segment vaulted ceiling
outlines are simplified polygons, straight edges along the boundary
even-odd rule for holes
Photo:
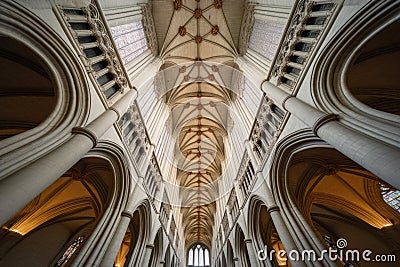
[[[187,248],[200,242],[211,249],[212,234],[215,212],[215,201],[219,194],[217,181],[223,173],[230,129],[234,123],[230,115],[229,106],[236,96],[232,90],[235,68],[234,60],[237,55],[237,46],[241,21],[243,14],[244,1],[232,0],[165,0],[163,1],[153,1],[153,13],[159,46],[159,54],[163,61],[162,72],[162,79],[165,86],[162,91],[164,101],[169,105],[171,112],[169,123],[170,134],[175,138],[174,162],[177,169],[176,184],[180,186],[180,196],[182,204],[183,226]]]

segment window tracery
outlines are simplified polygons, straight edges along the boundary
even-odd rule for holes
[[[137,57],[148,49],[148,45],[142,21],[138,21],[132,23],[116,26],[110,28],[111,33],[118,50],[121,58],[125,65]]]
[[[188,255],[188,267],[206,267],[210,266],[209,256],[209,252],[207,248],[199,244],[197,244],[190,249]]]
[[[400,190],[397,190],[389,186],[381,184],[380,186],[381,192],[382,197],[385,202],[394,209],[399,212],[400,212]]]
[[[57,262],[55,266],[58,267],[65,266],[68,261],[73,255],[78,248],[83,242],[84,240],[84,236],[79,236],[79,237],[74,240],[74,241],[68,248]]]
[[[273,60],[283,33],[284,27],[283,23],[279,23],[272,21],[264,21],[259,19],[255,19],[250,38],[249,42],[249,46],[252,50],[256,51],[260,54],[265,56],[268,60]]]

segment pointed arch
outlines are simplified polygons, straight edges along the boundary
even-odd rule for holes
[[[71,136],[71,128],[83,125],[88,117],[89,103],[90,103],[89,88],[79,59],[61,37],[41,19],[27,10],[21,5],[12,1],[3,1],[0,5],[0,31],[2,47],[1,62],[8,61],[10,66],[18,67],[21,71],[20,75],[26,75],[13,81],[14,87],[0,88],[0,102],[2,107],[8,108],[8,112],[0,111],[0,131],[6,139],[0,141],[0,158],[2,162],[2,169],[0,173],[0,177],[4,177],[20,168],[29,162],[38,158],[57,146]],[[33,84],[23,81],[29,77],[28,72],[34,76],[38,85],[39,80],[47,80],[46,85],[42,83],[43,88],[34,88]],[[36,111],[25,113],[25,119],[21,117],[16,109],[24,109],[28,104]],[[46,106],[38,100],[49,97],[54,94],[54,99],[51,106]],[[0,76],[0,80],[9,79],[7,76]],[[28,120],[26,125],[20,120]],[[45,107],[42,113],[38,111]],[[7,133],[3,132],[7,128]]]

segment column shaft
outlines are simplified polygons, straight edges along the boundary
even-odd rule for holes
[[[104,112],[85,127],[77,129],[76,134],[63,144],[46,155],[0,181],[0,225],[4,224],[14,215],[33,199],[54,182],[77,162],[94,146],[96,142],[118,119],[121,114],[125,113],[136,95],[135,90],[130,90],[112,107]]]
[[[255,250],[254,245],[251,239],[247,239],[243,242],[245,242],[249,257],[250,263],[251,266],[253,267],[260,266],[260,260],[258,258],[257,254]]]
[[[238,259],[237,257],[233,259],[234,267],[240,267],[241,265],[239,259],[239,257]]]
[[[124,238],[130,222],[131,218],[127,216],[121,216],[120,222],[119,223],[110,243],[102,260],[99,266],[110,267],[108,266],[113,266],[114,263]]]
[[[275,201],[272,193],[269,187],[266,182],[266,180],[264,176],[260,170],[256,171],[257,178],[261,184],[264,193],[266,205],[272,221],[283,245],[287,253],[293,250],[298,251],[297,247],[281,215],[280,210]],[[253,162],[253,166],[257,169],[261,167],[258,162],[249,142],[250,141],[246,141],[246,149],[251,161]],[[306,266],[304,262],[299,262],[291,261],[291,266]]]
[[[393,186],[400,188],[400,179],[397,178],[400,171],[400,149],[352,129],[336,121],[332,121],[332,116],[321,111],[295,97],[291,96],[278,87],[265,80],[262,86],[263,91],[273,100],[275,104],[282,107],[311,128],[312,128],[316,135],[331,145],[346,156]]]
[[[263,179],[263,187],[264,189],[267,208],[276,230],[282,243],[285,250],[288,254],[291,251],[299,251],[281,215],[280,210],[275,201],[273,197],[272,193],[270,189],[266,183],[264,178],[261,172],[258,172],[259,178]],[[305,262],[295,261],[290,261],[291,266],[306,266]]]
[[[140,267],[141,266],[150,266],[151,255],[154,247],[153,245],[146,245],[146,246],[143,259],[142,259]]]

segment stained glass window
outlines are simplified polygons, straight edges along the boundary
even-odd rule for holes
[[[83,242],[84,238],[84,236],[79,236],[78,238],[74,240],[74,241],[68,248],[57,262],[55,266],[58,267],[65,266],[65,265],[75,252],[78,248]]]
[[[383,200],[390,206],[399,212],[400,212],[400,191],[393,188],[392,187],[381,184],[380,187]]]
[[[270,60],[273,60],[284,31],[284,24],[273,21],[266,21],[258,19],[255,19],[254,23],[250,37],[249,44],[249,48],[257,52],[265,57]]]
[[[118,51],[123,62],[126,64],[133,60],[148,49],[148,44],[146,38],[142,21],[111,27],[110,30],[115,43],[118,49]]]

